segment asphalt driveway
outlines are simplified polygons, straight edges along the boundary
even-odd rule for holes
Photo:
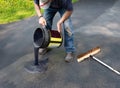
[[[119,88],[120,86],[120,76],[116,74],[102,65],[90,58],[80,63],[76,62],[76,57],[73,62],[69,63],[65,63],[64,58],[65,54],[63,45],[61,48],[54,49],[44,56],[45,57],[49,58],[48,66],[48,70],[45,73],[35,74],[28,73],[24,68],[27,62],[32,61],[34,60],[33,41],[33,34],[36,28],[39,27],[38,20],[36,16],[22,20],[21,21],[8,24],[0,25],[0,88]],[[74,4],[74,12],[72,16],[74,26],[75,30],[75,43],[77,50],[76,55],[80,54],[94,47],[99,46],[101,47],[101,51],[100,53],[96,55],[96,57],[113,67],[117,70],[120,71],[120,19],[120,0],[80,0],[79,2]],[[56,26],[56,22],[59,18],[59,17],[58,13],[55,18],[53,27],[55,30]]]

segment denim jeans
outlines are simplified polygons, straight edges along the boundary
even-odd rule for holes
[[[64,46],[67,53],[71,52],[75,52],[74,42],[73,35],[73,27],[70,16],[63,24],[63,28],[64,32],[63,31],[64,37]],[[52,29],[53,19],[56,13],[59,12],[60,16],[63,17],[61,16],[65,13],[65,9],[61,9],[51,8],[47,8],[49,9],[45,9],[44,14],[44,16],[47,22],[47,27],[46,25],[47,29],[51,29],[50,30]]]

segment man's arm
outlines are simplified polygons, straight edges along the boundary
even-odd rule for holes
[[[61,23],[62,23],[71,16],[72,12],[73,11],[66,11],[59,21]]]
[[[65,2],[64,1],[63,6],[66,10],[66,11],[58,22],[57,25],[58,31],[61,32],[61,28],[62,30],[61,25],[61,24],[70,17],[73,11],[73,5],[71,1],[72,0],[64,0]]]
[[[45,26],[46,25],[46,21],[44,17],[42,15],[41,10],[39,4],[38,4],[34,2],[34,4],[35,10],[39,18],[39,24],[42,24],[40,25]]]
[[[42,16],[41,9],[40,11],[40,6],[34,2],[34,4],[35,10],[38,16],[38,17]]]
[[[58,22],[57,24],[58,32],[61,32],[62,27],[61,26],[62,23],[64,23],[64,21],[68,19],[71,15],[73,11],[66,11],[59,21]]]

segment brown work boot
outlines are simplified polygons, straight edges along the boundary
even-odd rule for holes
[[[65,61],[68,62],[74,61],[73,60],[74,56],[72,52],[71,52],[67,53],[67,54],[65,58]]]
[[[43,54],[47,53],[47,48],[40,48],[39,50],[39,54],[41,55],[45,55]]]

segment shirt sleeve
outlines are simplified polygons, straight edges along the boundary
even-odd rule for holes
[[[38,6],[39,4],[39,0],[34,0],[34,1]]]
[[[71,11],[73,10],[73,7],[72,0],[65,0],[65,4],[64,2],[65,8],[66,10]]]

